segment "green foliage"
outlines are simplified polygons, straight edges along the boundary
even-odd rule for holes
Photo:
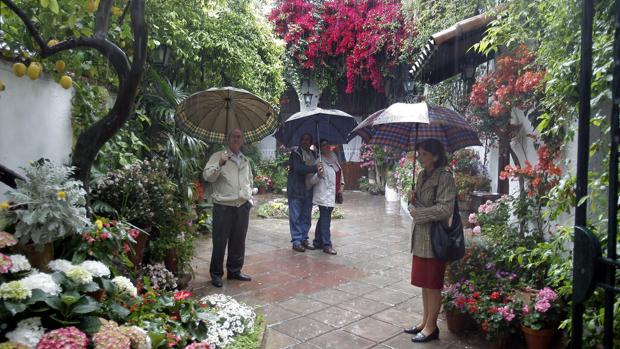
[[[22,168],[25,174],[26,181],[18,180],[16,189],[8,191],[5,195],[14,209],[0,212],[0,215],[4,215],[16,222],[15,231],[15,236],[19,239],[21,244],[33,243],[38,247],[78,232],[87,225],[85,192],[80,181],[70,180],[74,168],[56,165],[47,160],[40,160]]]
[[[288,203],[287,199],[283,198],[279,198],[270,201],[258,207],[257,215],[262,218],[288,218],[289,211],[288,208]],[[331,217],[333,219],[339,219],[344,218],[344,212],[340,207],[336,206],[332,212]],[[313,206],[312,213],[312,218],[319,219],[319,211],[318,206]]]
[[[271,182],[271,189],[276,193],[280,192],[287,187],[288,175],[288,163],[289,153],[285,153],[277,152],[275,160],[260,160],[256,165],[256,170],[255,174],[257,177],[261,176],[265,176],[269,178]],[[255,185],[259,185],[256,182]]]

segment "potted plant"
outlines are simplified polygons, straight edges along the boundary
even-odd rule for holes
[[[553,289],[546,287],[539,291],[535,299],[531,303],[523,305],[523,320],[521,328],[527,343],[528,349],[539,349],[548,348],[556,331],[558,324],[561,318],[561,314],[560,299]]]
[[[519,321],[519,311],[521,307],[521,303],[517,300],[512,299],[509,290],[499,288],[498,290],[488,291],[481,295],[478,305],[478,311],[476,315],[476,319],[479,324],[481,329],[485,334],[486,338],[491,344],[493,348],[505,348],[510,347],[510,342],[513,335],[517,333]]]
[[[255,185],[257,186],[259,195],[260,194],[264,194],[269,190],[271,189],[273,185],[272,181],[269,176],[263,175],[256,175],[254,179]]]
[[[443,307],[446,313],[447,326],[449,331],[456,334],[464,333],[468,319],[466,306],[467,304],[467,298],[462,289],[468,290],[469,286],[467,282],[463,283],[447,284],[442,291],[442,301]]]
[[[0,211],[0,221],[8,223],[8,227],[0,226],[1,230],[13,231],[20,244],[19,250],[27,256],[33,266],[44,269],[49,261],[53,258],[53,242],[78,232],[89,223],[85,208],[86,200],[82,182],[71,179],[74,168],[54,164],[47,160],[40,160],[22,168],[27,180],[17,180],[17,188],[6,192],[7,202],[2,203]]]

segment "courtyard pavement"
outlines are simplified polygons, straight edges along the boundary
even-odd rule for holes
[[[317,250],[301,253],[291,250],[288,220],[281,219],[262,219],[255,216],[256,207],[274,197],[270,195],[257,195],[247,235],[245,267],[241,270],[254,278],[250,283],[224,279],[224,287],[217,289],[210,284],[209,263],[211,252],[210,238],[198,239],[193,264],[195,275],[190,287],[199,296],[215,293],[224,293],[256,308],[257,312],[264,314],[267,323],[266,348],[273,349],[287,348],[304,349],[331,348],[339,349],[386,348],[486,348],[487,344],[479,333],[471,333],[458,337],[448,331],[442,313],[440,317],[440,340],[418,345],[410,341],[411,336],[403,333],[402,329],[419,322],[422,312],[421,290],[410,285],[411,256],[409,246],[411,220],[400,208],[399,203],[387,203],[382,196],[374,196],[360,192],[345,192],[345,203],[339,206],[345,211],[345,218],[332,221],[332,242],[339,255],[332,256]],[[310,233],[311,240],[314,234],[314,223]]]

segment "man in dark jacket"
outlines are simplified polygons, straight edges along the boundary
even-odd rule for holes
[[[322,176],[322,169],[320,163],[317,162],[315,153],[310,148],[312,141],[312,137],[309,133],[301,136],[300,147],[293,150],[290,155],[289,162],[287,190],[289,209],[289,220],[291,237],[294,251],[303,252],[307,249],[313,250],[315,248],[308,242],[308,233],[311,226],[312,197],[313,193],[312,188],[306,187],[306,176],[317,172]]]

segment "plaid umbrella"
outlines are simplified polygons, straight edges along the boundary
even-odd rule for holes
[[[397,103],[386,109],[376,112],[367,118],[356,127],[349,136],[349,140],[358,135],[369,144],[390,146],[407,151],[415,151],[416,144],[422,141],[433,138],[439,140],[450,153],[469,146],[478,146],[482,145],[476,132],[459,113],[450,109],[426,103],[421,102],[413,104]]]
[[[245,90],[231,87],[211,88],[205,91],[196,93],[187,98],[177,109],[176,118],[177,125],[185,132],[192,136],[203,140],[209,143],[226,144],[228,133],[234,129],[239,128],[243,133],[245,143],[252,143],[258,141],[271,134],[277,126],[277,116],[272,106],[261,98]]]

